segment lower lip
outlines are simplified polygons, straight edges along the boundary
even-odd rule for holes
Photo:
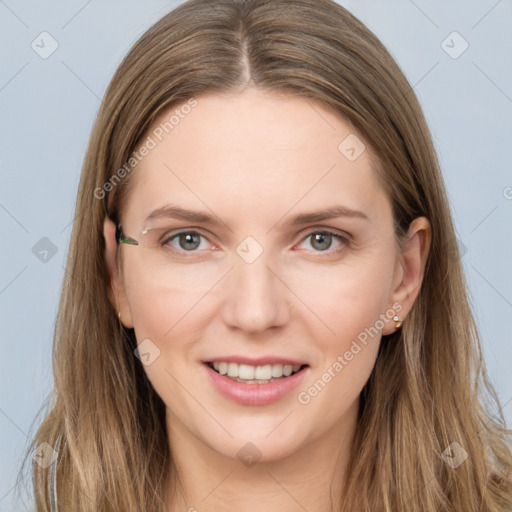
[[[214,387],[224,396],[241,405],[246,405],[259,406],[271,404],[286,396],[298,386],[303,379],[309,367],[304,367],[299,371],[291,376],[282,378],[266,384],[248,384],[237,382],[226,376],[221,375],[211,368],[206,363],[202,363]]]

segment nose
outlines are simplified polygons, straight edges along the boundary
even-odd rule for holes
[[[279,272],[270,265],[265,251],[254,261],[250,264],[240,257],[236,256],[234,260],[234,267],[227,277],[229,283],[225,288],[225,298],[223,310],[224,320],[229,327],[239,329],[252,334],[264,331],[270,328],[284,325],[289,320],[289,290],[279,277]]]

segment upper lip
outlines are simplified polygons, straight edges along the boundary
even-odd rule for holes
[[[245,356],[240,356],[232,355],[230,356],[224,356],[211,358],[203,361],[205,363],[223,362],[243,364],[254,366],[263,366],[271,364],[275,364],[290,365],[294,366],[298,365],[302,366],[308,364],[303,361],[301,361],[284,357],[272,356],[264,356],[256,358],[252,358]]]

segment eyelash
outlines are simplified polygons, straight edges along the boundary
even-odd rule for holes
[[[310,232],[301,239],[300,243],[317,234],[330,235],[342,243],[342,246],[336,249],[321,251],[314,251],[313,249],[314,254],[321,255],[333,255],[341,253],[348,247],[350,247],[350,237],[346,235],[342,235],[336,232],[325,229],[318,229]],[[195,250],[191,251],[180,250],[168,245],[168,243],[181,235],[188,234],[198,235],[206,239],[208,238],[198,231],[190,230],[183,230],[168,236],[169,235],[164,235],[159,243],[162,247],[166,248],[176,254],[183,255],[188,255],[185,257],[192,257],[200,252]]]

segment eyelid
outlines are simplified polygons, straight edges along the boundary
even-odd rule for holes
[[[303,234],[299,241],[294,246],[299,245],[314,234],[323,233],[330,234],[346,245],[350,244],[352,240],[352,236],[348,233],[331,227],[321,226],[312,226],[302,230]],[[176,230],[168,230],[160,237],[159,242],[164,246],[171,240],[182,234],[189,234],[191,233],[199,235],[206,239],[211,244],[220,248],[221,244],[210,241],[210,235],[206,235],[203,228],[191,227],[187,227],[185,228],[176,228]],[[336,248],[338,249],[329,249],[326,251],[310,251],[320,255],[324,254],[326,255],[335,253],[344,249]],[[179,254],[187,254],[187,251],[178,249],[169,245],[169,248]],[[190,256],[204,252],[204,250],[200,251],[188,251]]]
[[[336,228],[324,226],[314,226],[304,229],[305,234],[301,241],[315,233],[327,233],[338,236],[344,239],[349,240],[352,238],[350,234],[342,230]]]
[[[341,247],[331,248],[325,251],[321,251],[309,250],[308,252],[312,253],[319,256],[326,256],[338,254],[342,252],[351,245],[352,240],[352,236],[344,231],[340,231],[334,228],[319,227],[308,228],[306,233],[296,245],[300,245],[302,243],[310,237],[315,234],[328,234],[332,236],[337,239],[342,245]]]
[[[167,246],[171,250],[179,254],[187,254],[187,253],[191,256],[204,252],[205,250],[186,251],[181,249],[178,249],[170,245],[171,240],[173,240],[180,235],[185,234],[195,234],[200,236],[206,240],[209,244],[218,247],[221,245],[216,242],[211,242],[210,237],[212,236],[204,234],[203,229],[193,228],[179,228],[175,231],[173,230],[167,231],[161,236],[158,242],[163,247]]]
[[[202,228],[194,227],[184,227],[186,228],[167,229],[163,228],[164,234],[159,237],[158,241],[161,242],[177,236],[184,233],[193,233],[198,234],[209,240],[211,238],[215,238],[215,236],[206,230]],[[205,234],[206,231],[210,234]]]

